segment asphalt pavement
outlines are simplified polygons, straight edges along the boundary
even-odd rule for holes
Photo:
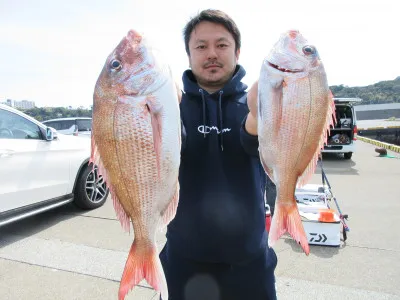
[[[291,238],[284,236],[275,247],[278,257],[278,265],[276,270],[278,299],[400,299],[400,236],[399,229],[400,195],[399,191],[400,159],[378,157],[372,145],[357,140],[357,151],[349,161],[335,155],[324,155],[324,167],[336,198],[343,212],[349,215],[348,224],[350,228],[347,241],[341,243],[341,247],[311,246],[311,254],[307,257]],[[0,228],[0,300],[55,300],[80,299],[84,300],[117,299],[119,282],[133,237],[133,233],[125,233],[116,218],[110,198],[102,208],[88,212],[83,212],[70,205]],[[139,286],[129,293],[126,299],[158,300],[158,294],[143,281]],[[165,242],[165,231],[160,231],[156,237],[159,251]],[[317,170],[310,183],[320,184],[321,180],[320,170]],[[393,156],[399,157],[398,153],[390,152]]]

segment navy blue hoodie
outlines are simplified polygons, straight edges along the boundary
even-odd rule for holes
[[[211,94],[199,87],[190,69],[183,73],[184,92],[180,106],[182,126],[182,147],[179,179],[180,183],[180,197],[176,216],[168,226],[167,237],[169,249],[187,258],[198,261],[227,263],[232,264],[249,261],[265,251],[267,243],[267,233],[265,229],[265,208],[263,195],[265,190],[266,176],[259,160],[258,151],[258,138],[247,133],[243,127],[248,113],[246,86],[241,81],[245,74],[243,67],[238,65],[232,78],[223,89]]]

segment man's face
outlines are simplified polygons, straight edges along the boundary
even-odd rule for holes
[[[235,42],[233,37],[229,31],[222,25],[206,21],[203,21],[195,27],[191,34],[189,42],[189,48],[190,52],[189,59],[190,66],[200,86],[206,89],[208,88],[213,91],[217,90],[223,87],[226,82],[230,79],[235,69],[239,56],[240,50],[235,51]]]

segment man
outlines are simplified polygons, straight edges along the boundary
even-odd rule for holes
[[[182,126],[182,145],[180,175],[180,198],[176,216],[168,227],[166,244],[160,255],[168,285],[170,300],[271,300],[276,299],[274,271],[277,263],[275,252],[267,246],[267,233],[265,229],[265,214],[264,197],[266,182],[266,175],[260,163],[258,153],[257,120],[257,83],[252,87],[246,96],[246,87],[241,81],[245,74],[243,67],[238,64],[241,41],[240,33],[234,21],[226,14],[217,10],[205,10],[188,22],[184,30],[184,39],[191,69],[184,72],[183,77],[184,89],[180,105]]]

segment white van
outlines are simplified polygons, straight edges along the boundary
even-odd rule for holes
[[[355,143],[357,132],[357,123],[356,116],[354,108],[353,103],[361,102],[363,100],[359,98],[334,98],[336,110],[336,124],[334,128],[331,128],[330,134],[328,138],[327,143],[322,151],[324,153],[343,153],[345,159],[351,159],[352,155],[355,151]]]
[[[92,118],[86,117],[70,117],[68,118],[61,118],[48,120],[41,122],[44,124],[57,130],[58,133],[69,135],[89,137],[90,138],[91,136]]]

